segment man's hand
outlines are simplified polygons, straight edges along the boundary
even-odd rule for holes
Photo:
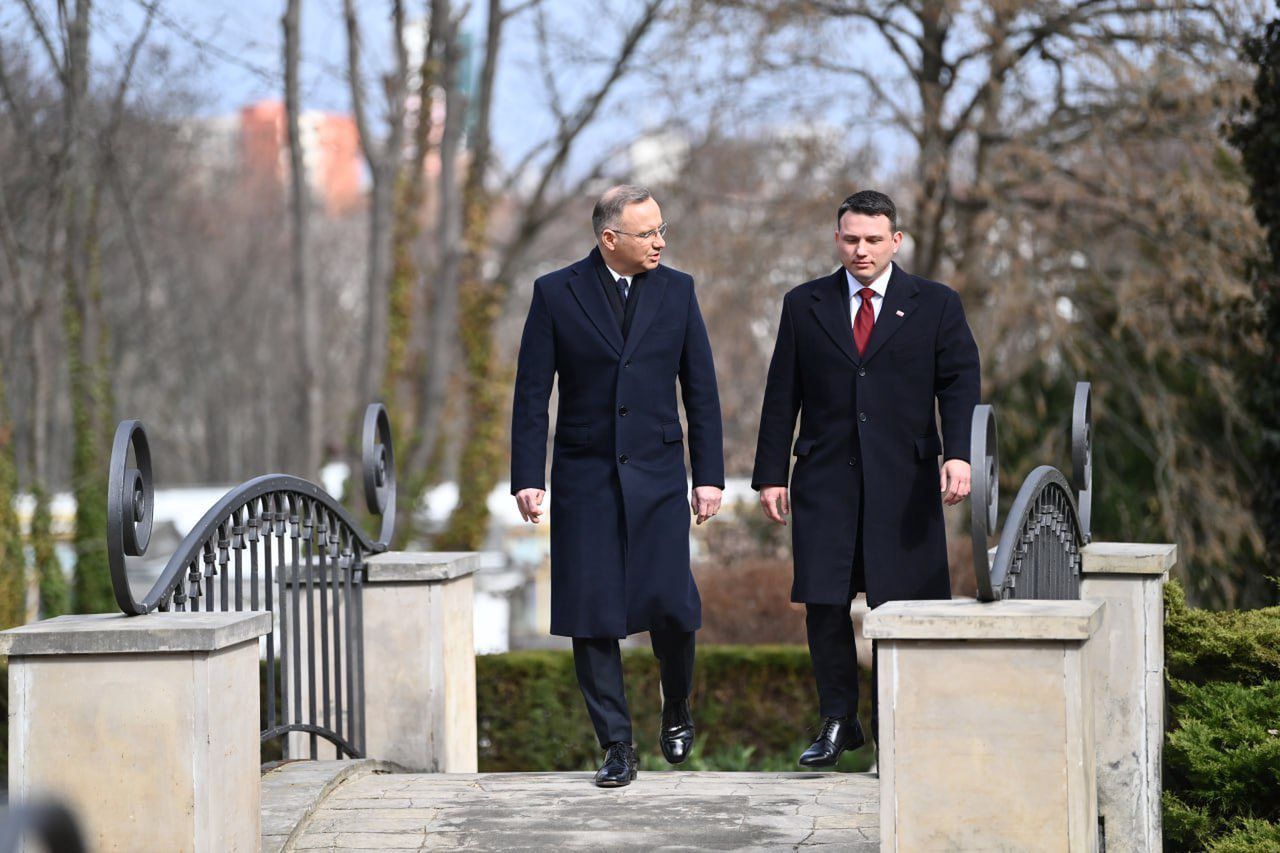
[[[544,512],[541,508],[546,492],[541,489],[528,488],[520,490],[516,493],[515,498],[523,520],[537,524]]]
[[[766,486],[760,490],[759,498],[765,515],[773,521],[785,526],[788,522],[782,517],[790,514],[790,506],[788,490],[787,486]]]
[[[711,517],[716,515],[720,508],[722,500],[722,489],[712,486],[698,486],[693,488],[691,500],[691,510],[697,517],[696,523],[700,525]]]
[[[948,506],[953,506],[961,502],[970,494],[971,482],[971,467],[969,463],[958,459],[948,459],[942,467],[941,472],[940,490],[943,494],[944,503]]]

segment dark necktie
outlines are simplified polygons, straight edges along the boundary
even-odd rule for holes
[[[629,289],[628,280],[624,277],[619,277],[616,282],[618,291],[624,308],[627,302]]]
[[[855,318],[853,326],[854,337],[859,356],[864,355],[875,320],[874,309],[872,301],[876,291],[869,287],[863,287],[857,294],[861,299],[861,304]]]

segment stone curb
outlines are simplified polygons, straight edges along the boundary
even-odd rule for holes
[[[402,773],[406,770],[395,763],[371,759],[320,761],[299,760],[282,764],[266,772],[262,778],[262,808],[261,853],[289,853],[304,833],[309,820],[322,802],[338,788],[351,780],[375,773]]]

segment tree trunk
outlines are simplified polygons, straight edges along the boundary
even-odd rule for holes
[[[463,202],[464,224],[464,253],[460,268],[460,304],[459,325],[465,371],[464,394],[468,407],[467,426],[458,475],[459,501],[437,546],[451,550],[477,550],[483,547],[489,520],[487,497],[499,478],[506,432],[500,415],[506,385],[495,361],[494,329],[505,291],[499,282],[486,279],[481,266],[487,245],[490,202],[484,185],[490,154],[489,120],[503,20],[500,0],[489,0],[485,62],[481,74],[477,120]]]
[[[288,0],[282,22],[284,36],[285,98],[290,167],[292,289],[297,300],[300,365],[300,376],[304,397],[301,425],[305,477],[317,477],[322,462],[323,384],[318,297],[308,280],[308,218],[310,203],[299,125],[300,111],[298,85],[300,0]]]
[[[436,240],[440,259],[428,284],[429,298],[424,305],[427,322],[425,369],[422,392],[416,417],[420,435],[408,460],[408,469],[421,475],[424,487],[431,476],[431,463],[440,441],[450,379],[456,359],[458,310],[458,278],[463,228],[458,174],[457,169],[468,107],[459,85],[460,48],[456,23],[448,17],[451,13],[449,0],[437,0],[432,16],[439,15],[442,64],[440,75],[445,97],[445,114],[439,151],[440,173],[436,198]]]

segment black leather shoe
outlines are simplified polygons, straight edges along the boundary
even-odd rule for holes
[[[660,745],[664,757],[670,764],[677,765],[683,763],[690,755],[694,739],[695,729],[690,710],[688,698],[678,700],[664,701],[661,718]]]
[[[595,775],[595,784],[600,787],[622,787],[630,784],[637,776],[638,759],[635,751],[631,744],[615,741],[607,746],[604,762]]]
[[[825,717],[822,722],[821,729],[817,738],[804,752],[799,759],[799,765],[807,767],[835,767],[843,751],[856,749],[865,743],[864,733],[856,717],[850,716],[841,718],[835,717]]]

